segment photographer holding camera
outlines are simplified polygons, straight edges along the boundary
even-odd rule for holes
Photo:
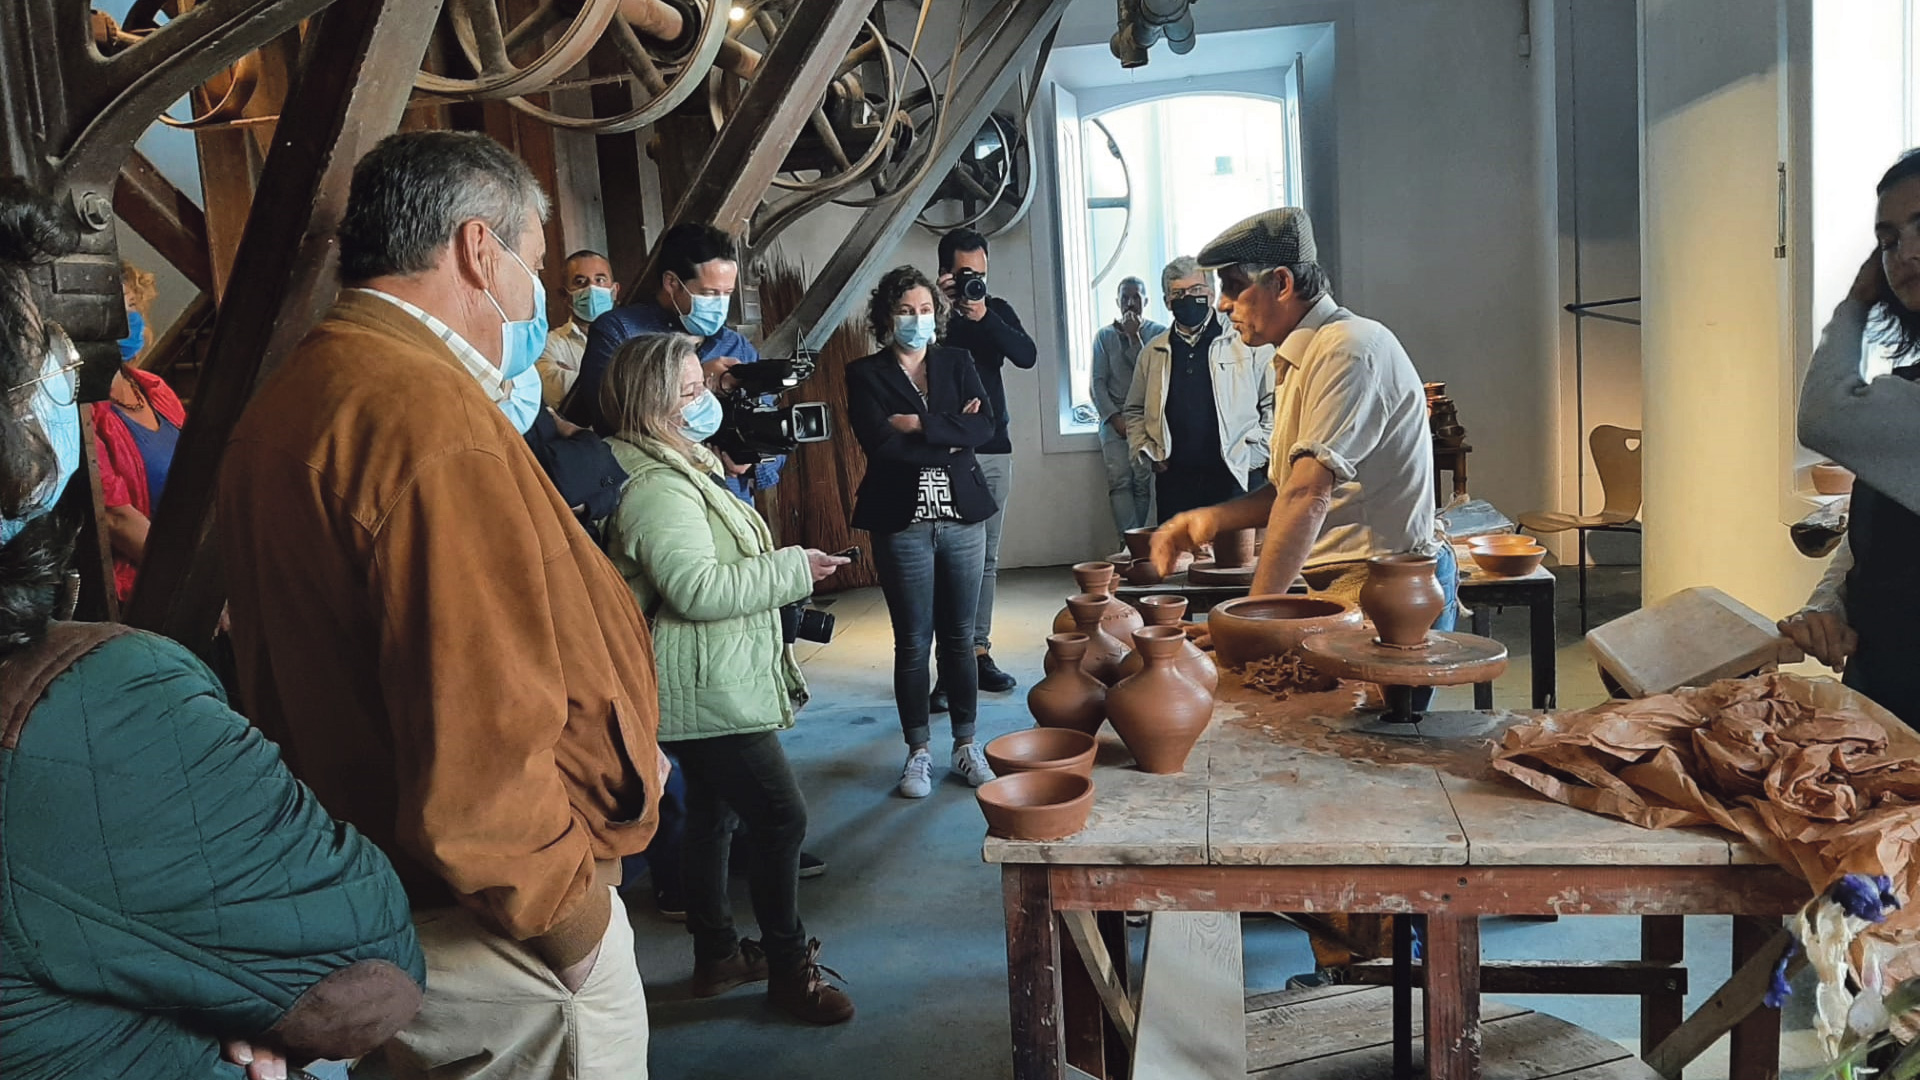
[[[987,238],[972,229],[956,229],[942,236],[938,250],[941,272],[938,283],[953,311],[946,322],[944,344],[968,352],[986,394],[985,404],[994,422],[993,437],[977,447],[979,466],[998,509],[985,523],[985,554],[973,631],[978,690],[1006,692],[1016,686],[1016,679],[999,668],[991,656],[991,630],[1002,529],[1011,489],[1012,457],[1007,400],[1001,372],[1005,363],[1031,370],[1037,362],[1037,348],[1007,300],[989,294],[987,275],[989,254]],[[934,712],[945,710],[944,685],[935,687],[930,705]]]
[[[775,733],[790,727],[807,691],[783,632],[783,615],[849,559],[795,547],[774,549],[766,522],[722,484],[720,461],[702,443],[717,433],[724,408],[708,388],[692,336],[664,333],[630,340],[613,355],[599,386],[599,411],[616,434],[609,444],[630,477],[608,530],[608,551],[653,626],[663,744],[676,755],[688,783],[684,851],[687,920],[695,939],[694,997],[711,997],[741,985],[767,980],[770,1004],[807,1023],[832,1024],[851,1019],[855,1007],[843,991],[827,983],[818,959],[819,942],[808,939],[798,913],[798,861],[807,823],[805,804]],[[728,895],[729,837],[736,815],[745,825],[751,901],[763,942],[739,939],[734,929]]]

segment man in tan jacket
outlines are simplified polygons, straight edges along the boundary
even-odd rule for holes
[[[224,462],[217,513],[245,708],[332,814],[355,825],[389,855],[412,899],[429,975],[421,1015],[385,1049],[388,1068],[401,1077],[645,1077],[648,1021],[626,913],[613,894],[620,856],[643,850],[653,832],[666,763],[656,744],[658,708],[649,632],[622,578],[582,530],[498,405],[531,370],[544,337],[544,196],[528,168],[493,140],[470,133],[420,132],[388,137],[357,165],[339,237],[343,291],[335,307],[260,390],[235,431]]]

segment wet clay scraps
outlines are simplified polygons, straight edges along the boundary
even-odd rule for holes
[[[1243,666],[1242,684],[1283,699],[1295,692],[1315,693],[1333,690],[1340,684],[1338,679],[1324,674],[1306,663],[1297,650],[1289,650],[1278,656],[1254,659]]]

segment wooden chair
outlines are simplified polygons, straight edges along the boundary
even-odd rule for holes
[[[1581,633],[1585,634],[1588,624],[1587,535],[1588,531],[1641,532],[1637,518],[1642,502],[1641,431],[1602,424],[1591,431],[1588,444],[1603,491],[1604,505],[1599,513],[1587,515],[1552,511],[1536,511],[1518,516],[1518,529],[1539,535],[1570,530],[1577,531],[1579,546],[1578,577]]]

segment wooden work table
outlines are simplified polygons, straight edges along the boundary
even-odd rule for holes
[[[1367,732],[1373,719],[1356,713],[1354,688],[1277,700],[1224,673],[1213,722],[1179,775],[1156,776],[1134,769],[1122,744],[1104,728],[1091,820],[1080,834],[1054,843],[986,839],[984,856],[1003,870],[1015,1073],[1019,1080],[1055,1080],[1071,1065],[1099,1078],[1116,1055],[1199,1057],[1212,1063],[1194,1074],[1245,1074],[1245,1029],[1227,1023],[1225,997],[1213,1001],[1206,1022],[1229,1025],[1214,1049],[1155,1046],[1154,1016],[1177,984],[1186,1009],[1208,1000],[1205,989],[1170,975],[1157,987],[1153,936],[1139,1002],[1125,1001],[1119,924],[1117,912],[1386,912],[1424,917],[1424,961],[1414,968],[1401,956],[1401,984],[1420,978],[1440,992],[1424,997],[1424,1036],[1431,1077],[1458,1080],[1480,1076],[1480,991],[1632,993],[1642,1000],[1643,1047],[1656,1047],[1681,1024],[1680,915],[1730,914],[1736,917],[1734,969],[1754,956],[1807,897],[1806,885],[1716,832],[1694,829],[1652,831],[1551,802],[1488,772],[1490,748],[1518,714],[1484,713],[1485,733],[1446,741]],[[1641,958],[1616,965],[1536,964],[1520,975],[1478,959],[1480,915],[1646,915]],[[1778,1015],[1769,1011],[1735,1026],[1734,1075],[1778,1059]],[[1222,937],[1229,980],[1240,978],[1237,914],[1180,930]],[[1410,1047],[1409,992],[1399,990],[1399,1043]],[[1238,1040],[1237,1070],[1222,1065]],[[1206,1026],[1174,1024],[1188,1036]]]

